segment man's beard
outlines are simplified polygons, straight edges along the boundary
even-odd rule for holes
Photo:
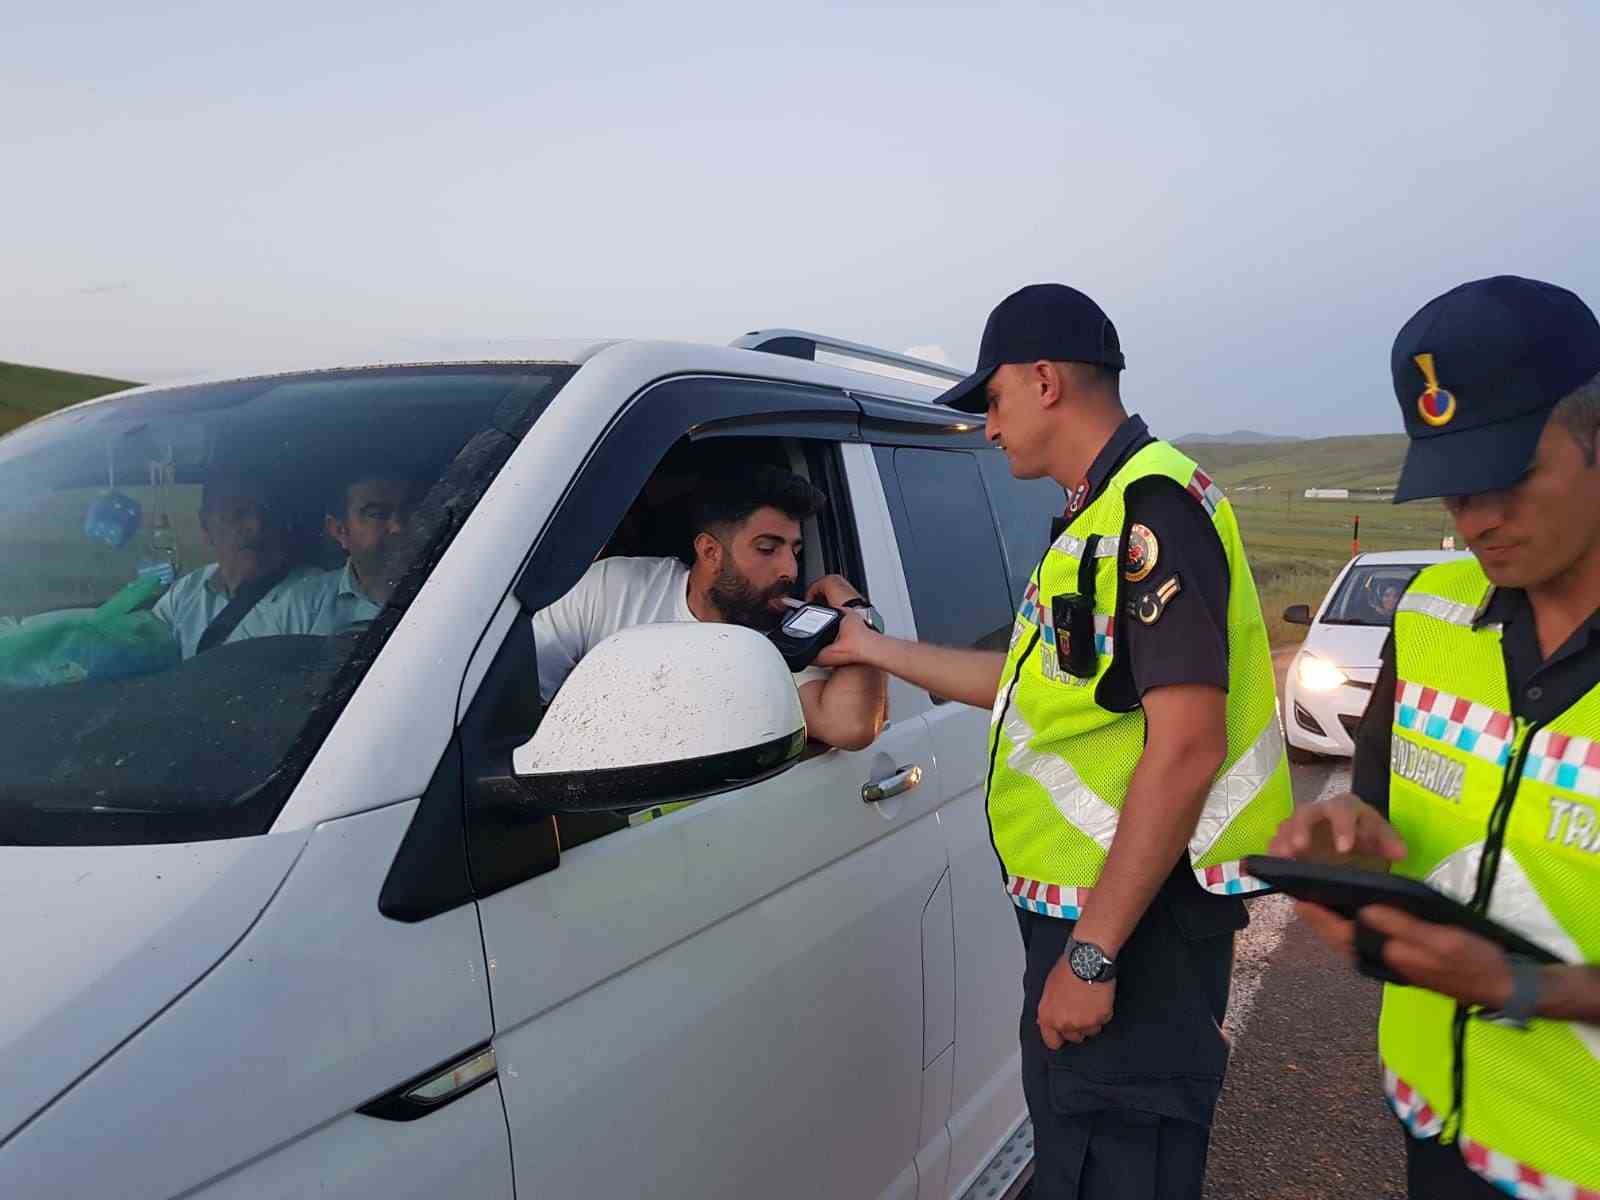
[[[757,590],[750,580],[731,566],[725,566],[709,588],[709,597],[726,622],[765,632],[775,629],[782,621],[783,611],[773,609],[773,602],[790,593],[789,585],[781,583],[765,590]]]

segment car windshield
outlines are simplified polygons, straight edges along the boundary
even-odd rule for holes
[[[525,364],[322,372],[124,394],[47,417],[0,440],[0,844],[92,844],[189,841],[265,833],[353,690],[451,537],[521,437],[576,368],[567,365]]]
[[[1321,624],[1384,627],[1392,625],[1395,609],[1411,581],[1422,568],[1424,564],[1360,564],[1351,568],[1320,619]]]

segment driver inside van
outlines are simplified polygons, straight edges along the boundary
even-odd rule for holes
[[[414,506],[414,488],[406,477],[378,468],[362,468],[350,474],[331,500],[324,524],[326,534],[344,550],[348,558],[342,568],[312,575],[276,592],[239,623],[238,638],[292,634],[333,636],[375,620],[392,595],[406,566],[407,533]]]
[[[180,577],[155,604],[151,613],[170,627],[184,659],[240,636],[237,627],[256,605],[318,571],[309,566],[291,565],[287,534],[262,484],[247,478],[214,472],[203,485],[198,517],[204,540],[216,555],[216,561]]]
[[[587,652],[617,630],[641,624],[694,620],[737,624],[766,634],[776,628],[786,612],[782,599],[793,595],[800,575],[801,523],[823,509],[827,497],[799,475],[774,467],[760,467],[732,479],[704,483],[691,498],[687,562],[671,557],[611,557],[595,562],[571,591],[533,617],[542,697],[547,703]],[[849,751],[869,747],[883,727],[887,705],[886,675],[858,664],[832,670],[812,666],[794,674],[810,738]],[[820,578],[807,591],[807,599],[838,608],[861,597],[854,587],[837,575]],[[845,620],[864,619],[847,609]]]

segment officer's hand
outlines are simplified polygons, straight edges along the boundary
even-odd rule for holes
[[[1295,906],[1298,916],[1323,941],[1347,960],[1354,959],[1355,922],[1334,911],[1310,902],[1296,901]]]
[[[1040,1000],[1036,1020],[1042,1038],[1048,1050],[1058,1050],[1066,1043],[1078,1044],[1098,1034],[1113,1016],[1116,982],[1092,983],[1080,980],[1063,956],[1051,971]]]
[[[1426,922],[1392,907],[1377,905],[1361,908],[1356,922],[1384,937],[1381,955],[1384,962],[1407,982],[1467,1004],[1498,1010],[1509,1002],[1513,984],[1509,961],[1501,948],[1489,940],[1461,928]]]
[[[859,664],[870,664],[873,640],[882,637],[868,626],[864,617],[853,610],[845,610],[834,641],[822,650],[815,660],[816,665],[827,668],[835,668]]]
[[[1383,871],[1389,862],[1404,859],[1407,853],[1405,843],[1390,824],[1374,809],[1353,793],[1345,792],[1300,807],[1280,825],[1269,847],[1270,853],[1279,857],[1322,862],[1344,861],[1348,865],[1359,865]],[[1349,861],[1357,858],[1367,860],[1358,864]]]
[[[848,601],[861,598],[860,592],[839,574],[823,576],[815,581],[807,590],[805,598],[808,602],[824,604],[836,608],[841,608]]]

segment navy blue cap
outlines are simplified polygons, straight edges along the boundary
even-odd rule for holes
[[[989,315],[980,346],[977,370],[939,398],[937,402],[969,413],[982,413],[987,407],[985,384],[999,365],[1042,361],[1095,363],[1118,371],[1126,366],[1115,327],[1098,304],[1082,292],[1061,284],[1035,284],[1023,288],[1004,299]]]
[[[1474,494],[1511,487],[1526,473],[1550,413],[1561,399],[1600,373],[1600,322],[1577,295],[1556,285],[1514,276],[1500,276],[1466,283],[1430,301],[1401,328],[1390,355],[1393,381],[1409,443],[1394,501]]]

